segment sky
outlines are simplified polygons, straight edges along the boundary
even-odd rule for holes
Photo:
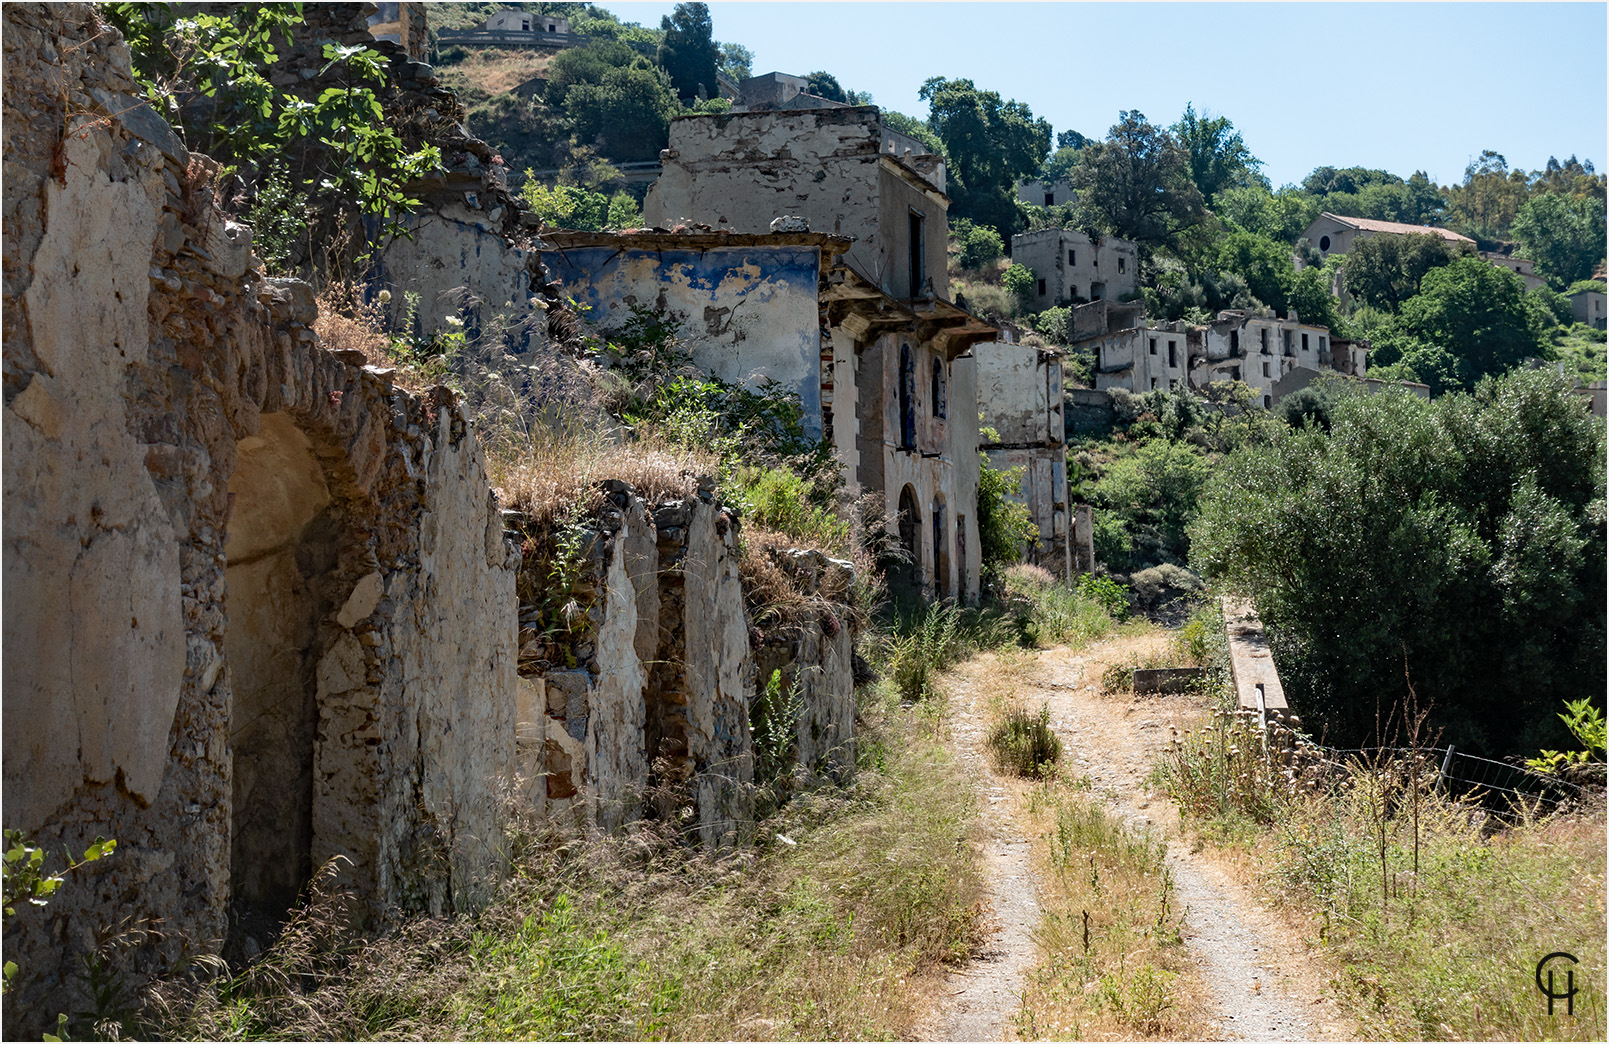
[[[1312,3],[1191,4],[923,3],[710,3],[716,40],[746,45],[754,54],[754,73],[831,71],[844,87],[870,92],[876,104],[924,119],[928,111],[917,92],[928,77],[971,78],[978,87],[1027,104],[1055,128],[1102,138],[1123,109],[1142,111],[1153,123],[1172,124],[1190,102],[1198,111],[1230,117],[1274,186],[1299,182],[1317,165],[1378,167],[1406,177],[1422,169],[1440,184],[1455,183],[1484,148],[1504,154],[1511,167],[1534,169],[1572,154],[1609,168],[1609,7],[1602,3],[1516,3],[1338,4]],[[674,3],[602,3],[621,19],[655,27]]]

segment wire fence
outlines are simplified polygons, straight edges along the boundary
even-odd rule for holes
[[[1438,767],[1435,778],[1437,788],[1451,796],[1476,800],[1489,811],[1505,815],[1517,813],[1522,807],[1531,813],[1556,811],[1580,798],[1587,788],[1552,774],[1541,773],[1523,766],[1469,754],[1450,744],[1444,747],[1413,748],[1395,747],[1336,748],[1313,745],[1324,763],[1341,769],[1357,762],[1369,767],[1418,756],[1430,757]]]

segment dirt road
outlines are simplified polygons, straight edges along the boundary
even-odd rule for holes
[[[1196,724],[1205,707],[1198,697],[1101,696],[1098,686],[1103,668],[1166,643],[1165,632],[1112,637],[1083,650],[1051,649],[1006,666],[989,654],[958,668],[949,687],[952,735],[958,753],[985,781],[983,858],[992,910],[991,939],[980,958],[949,976],[939,1008],[922,1035],[935,1040],[1014,1040],[1025,975],[1037,962],[1033,932],[1041,911],[1030,856],[1032,837],[1024,835],[1019,783],[996,777],[982,745],[1006,675],[1014,696],[1027,706],[1049,705],[1052,726],[1064,744],[1066,765],[1089,783],[1131,827],[1159,829],[1169,841],[1168,861],[1185,908],[1184,937],[1196,961],[1205,1008],[1200,1031],[1219,1039],[1278,1040],[1345,1039],[1353,1034],[1350,1025],[1322,992],[1323,973],[1295,930],[1261,898],[1255,871],[1190,849],[1179,833],[1177,809],[1144,782],[1173,725],[1181,731]]]

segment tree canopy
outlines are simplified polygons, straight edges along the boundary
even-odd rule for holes
[[[1261,164],[1245,145],[1242,136],[1227,117],[1196,113],[1192,104],[1187,104],[1185,112],[1171,130],[1186,152],[1193,181],[1206,201],[1210,202],[1225,188],[1252,184],[1267,185],[1259,170]]]
[[[1433,269],[1449,264],[1458,257],[1469,254],[1467,245],[1450,243],[1439,235],[1425,233],[1402,236],[1388,235],[1368,236],[1356,239],[1343,265],[1345,285],[1351,294],[1366,304],[1395,313],[1409,299],[1418,294],[1425,275]]]
[[[1535,196],[1522,206],[1515,218],[1511,234],[1520,242],[1522,255],[1534,261],[1536,269],[1555,289],[1563,290],[1576,281],[1588,278],[1605,259],[1606,220],[1603,200],[1587,196],[1572,196],[1550,193]]]
[[[689,101],[702,97],[718,97],[717,71],[721,57],[719,49],[713,38],[713,22],[707,5],[701,2],[677,3],[671,15],[662,17],[661,26],[664,36],[659,52],[659,63],[669,76],[672,85],[681,99]]]
[[[1124,111],[1104,141],[1086,144],[1072,178],[1074,188],[1080,193],[1080,206],[1101,231],[1155,246],[1165,244],[1181,227],[1200,220],[1205,212],[1203,197],[1191,177],[1188,153],[1168,132],[1151,125],[1140,111]]]
[[[1546,351],[1546,324],[1541,303],[1526,293],[1525,284],[1516,274],[1475,257],[1464,257],[1425,273],[1418,293],[1404,303],[1394,325],[1377,341],[1370,365],[1402,362],[1437,394],[1447,390],[1472,389],[1482,377],[1504,373],[1528,357],[1542,357]]]
[[[1410,685],[1444,741],[1495,756],[1557,745],[1563,738],[1554,712],[1563,699],[1586,697],[1601,707],[1605,690],[1605,430],[1550,371],[1518,371],[1462,394],[1424,402],[1404,393],[1344,396],[1329,409],[1330,433],[1317,426],[1280,432],[1231,456],[1209,482],[1191,536],[1193,565],[1252,597],[1266,625],[1288,691],[1314,731],[1341,745],[1391,741],[1374,733],[1376,717],[1397,722]]]
[[[1027,105],[1014,100],[1006,101],[996,92],[979,90],[970,79],[951,80],[936,76],[924,82],[919,96],[930,103],[929,124],[943,142],[949,163],[950,194],[954,202],[950,213],[996,229],[1007,236],[1016,228],[1015,182],[1038,172],[1050,147],[1051,127],[1045,119],[1035,118]]]

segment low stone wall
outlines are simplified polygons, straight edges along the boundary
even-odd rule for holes
[[[524,798],[533,812],[560,827],[614,831],[647,814],[691,822],[695,837],[708,848],[729,847],[747,837],[754,817],[755,760],[751,707],[773,668],[781,670],[788,688],[798,682],[793,763],[801,778],[845,780],[853,770],[852,632],[842,608],[820,630],[765,637],[749,625],[737,565],[738,520],[717,503],[707,483],[695,496],[647,502],[623,482],[609,481],[599,509],[567,523],[537,523],[511,512],[507,518],[526,553],[521,588],[520,706],[517,716]],[[574,566],[555,569],[555,554],[573,559]],[[794,552],[802,558],[828,562],[816,552]]]
[[[22,970],[5,1004],[8,1029],[37,1034],[32,1014],[80,1005],[65,989],[99,932],[115,926],[158,928],[135,953],[135,967],[160,971],[183,953],[213,950],[271,924],[317,867],[335,856],[348,860],[340,876],[372,923],[403,909],[456,910],[477,903],[503,871],[501,791],[514,766],[515,568],[476,442],[450,392],[413,397],[353,353],[331,353],[317,342],[312,288],[260,276],[247,230],[219,212],[207,186],[213,169],[140,101],[126,49],[86,5],[5,5],[4,358],[4,734],[5,826],[24,830],[53,853],[82,851],[97,835],[119,839],[117,854],[76,874],[45,908],[27,908],[6,922],[5,952]]]

